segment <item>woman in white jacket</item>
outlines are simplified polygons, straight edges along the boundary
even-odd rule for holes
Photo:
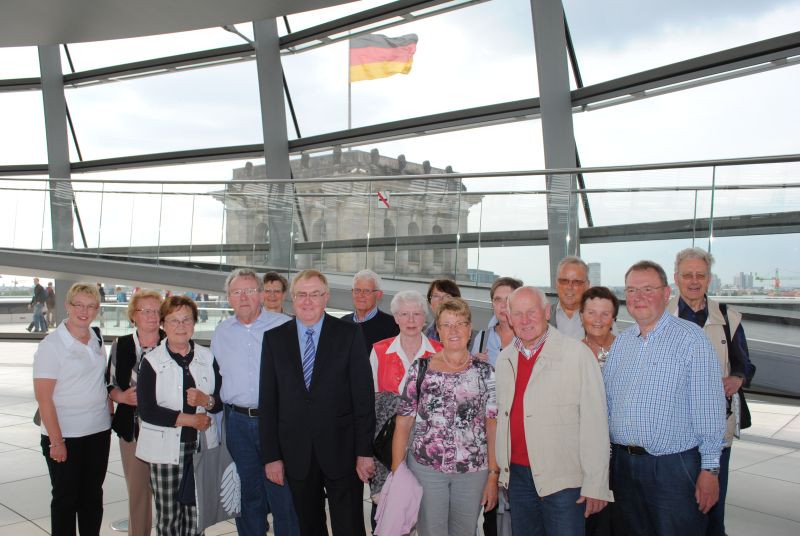
[[[173,296],[164,301],[159,315],[167,336],[158,347],[146,355],[142,361],[137,388],[139,413],[142,420],[136,454],[141,459],[150,463],[151,479],[156,507],[156,527],[158,536],[195,536],[203,532],[198,529],[192,457],[197,448],[200,433],[205,433],[208,449],[218,445],[216,426],[208,414],[219,412],[223,408],[219,396],[221,381],[218,367],[210,350],[193,342],[192,337],[198,317],[197,305],[189,297]]]

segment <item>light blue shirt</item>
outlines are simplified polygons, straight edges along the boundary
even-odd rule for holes
[[[502,350],[500,337],[495,328],[499,322],[494,314],[489,321],[487,329],[478,333],[474,339],[471,352],[473,355],[480,352],[481,338],[481,333],[486,339],[486,343],[485,348],[488,355],[489,362],[492,366],[496,366],[496,361],[499,354]]]
[[[361,323],[366,322],[370,320],[376,316],[378,312],[378,308],[377,306],[367,313],[363,319],[359,318],[356,311],[353,312],[353,319],[354,323]]]
[[[324,319],[324,314],[321,319],[316,323],[310,326],[303,324],[299,319],[295,319],[296,321],[301,359],[305,348],[306,340],[306,332],[309,327],[314,330],[312,337],[316,354],[319,342],[321,329]]]
[[[211,349],[219,366],[222,379],[221,398],[224,403],[250,408],[258,408],[261,353],[264,332],[290,320],[290,316],[261,309],[261,313],[251,325],[245,325],[234,316],[227,318],[214,331],[211,342]]]
[[[603,370],[608,406],[610,439],[612,443],[644,447],[652,455],[674,454],[698,447],[701,457],[701,467],[705,469],[718,467],[726,427],[724,395],[720,367],[713,348],[701,329],[692,323],[675,317],[665,311],[653,330],[643,339],[637,323],[625,331],[615,340]]]

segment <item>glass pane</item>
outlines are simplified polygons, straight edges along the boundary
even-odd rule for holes
[[[41,91],[26,91],[24,92],[6,92],[0,93],[0,115],[3,119],[4,128],[0,128],[0,165],[45,163],[47,159],[45,131],[42,96]]]
[[[84,159],[89,160],[210,147],[263,143],[255,62],[248,62],[86,87],[67,90],[66,95]]]
[[[289,15],[288,17],[290,29],[295,32],[318,25],[325,22],[370,9],[390,2],[386,0],[363,0],[356,2],[350,2],[335,6]],[[278,24],[282,34],[285,33],[285,26],[282,20]]]
[[[644,3],[627,1],[610,3],[587,0],[564,0],[564,6],[584,83],[589,85],[641,71],[796,31],[800,20],[800,6],[795,2],[784,0],[765,0],[760,2],[720,0],[697,2],[682,0],[670,3],[668,8],[653,2]]]
[[[40,73],[37,47],[30,46],[28,47],[0,47],[0,79],[28,78],[33,77],[39,77]]]
[[[419,38],[410,73],[351,83],[348,97],[349,43],[343,42],[297,54],[283,57],[283,63],[303,134],[307,136],[348,128],[348,113],[353,127],[368,125],[512,100],[535,97],[538,93],[531,23],[529,19],[529,2],[522,0],[500,0],[480,4],[398,26],[386,31],[386,35],[394,37],[416,32]],[[486,20],[501,31],[486,33]]]
[[[797,153],[796,131],[800,118],[800,107],[795,106],[795,88],[800,85],[800,67],[792,66],[758,74],[582,113],[574,114],[575,133],[582,164],[586,166],[612,165],[785,154]]]
[[[219,27],[207,29],[168,34],[84,43],[74,43],[68,45],[75,69],[81,71],[198,51],[235,45],[240,45],[246,43],[242,38]],[[237,29],[252,39],[252,24],[239,24]],[[66,60],[61,63],[65,73],[71,72]]]

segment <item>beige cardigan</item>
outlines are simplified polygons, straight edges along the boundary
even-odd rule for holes
[[[581,342],[567,337],[551,326],[548,338],[533,369],[523,400],[525,434],[534,483],[539,496],[546,496],[564,489],[581,488],[580,495],[613,502],[613,495],[609,488],[609,469],[610,449],[605,391],[600,368],[591,350]],[[510,434],[509,417],[513,401],[519,352],[512,344],[499,353],[496,365],[496,389],[498,408],[496,454],[501,473],[500,484],[508,487],[510,460]]]

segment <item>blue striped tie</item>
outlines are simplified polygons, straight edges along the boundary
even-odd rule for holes
[[[305,331],[306,339],[302,362],[304,381],[308,391],[310,387],[312,377],[315,354],[315,350],[313,338],[314,330],[310,328]]]

